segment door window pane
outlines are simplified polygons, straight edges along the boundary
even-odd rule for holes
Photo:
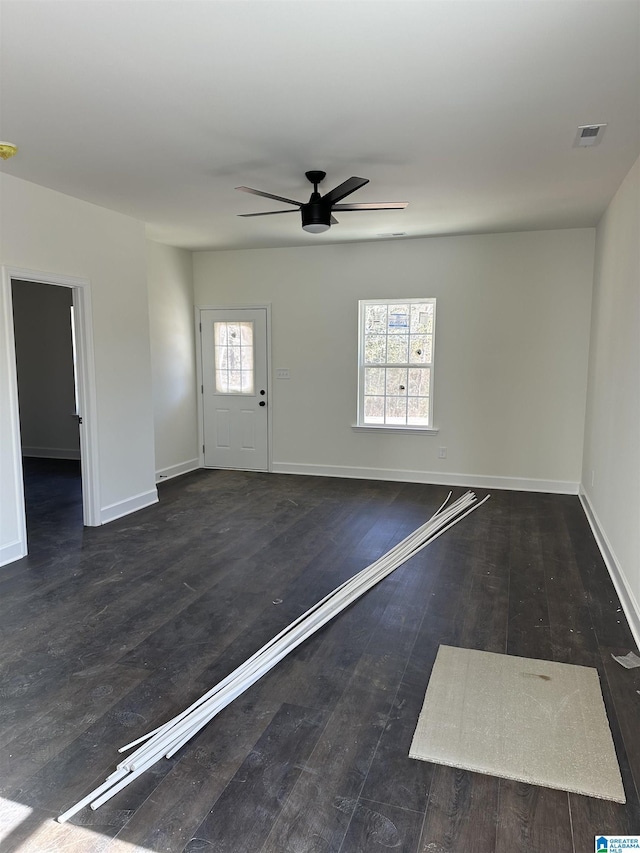
[[[231,322],[223,321],[214,323],[214,349],[216,393],[223,394],[242,394],[253,395],[255,386],[254,375],[254,326],[253,321],[241,322]]]

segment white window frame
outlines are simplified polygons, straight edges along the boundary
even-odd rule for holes
[[[352,426],[352,430],[365,432],[372,431],[399,433],[436,434],[439,430],[433,425],[434,399],[435,357],[436,323],[436,299],[432,297],[414,297],[406,298],[364,299],[358,301],[358,390],[357,423]],[[433,324],[431,362],[419,365],[430,368],[429,403],[429,425],[378,424],[364,423],[364,417],[365,367],[370,365],[366,365],[364,352],[365,342],[365,312],[367,305],[408,305],[416,303],[429,304],[433,305]],[[402,364],[381,363],[378,367],[410,367],[410,363]]]

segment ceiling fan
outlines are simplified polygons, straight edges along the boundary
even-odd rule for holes
[[[324,171],[312,170],[305,173],[308,180],[312,183],[314,188],[308,202],[304,203],[280,196],[243,186],[235,189],[296,206],[286,210],[269,211],[261,213],[239,214],[244,217],[271,215],[300,211],[302,219],[302,228],[309,233],[320,233],[329,229],[332,224],[338,224],[338,220],[332,215],[334,211],[402,209],[407,208],[408,202],[345,204],[338,203],[344,198],[369,182],[367,178],[351,177],[321,197],[317,187],[327,175]]]

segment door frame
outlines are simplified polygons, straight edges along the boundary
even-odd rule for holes
[[[198,449],[199,467],[204,468],[204,418],[203,395],[202,346],[201,327],[201,312],[209,310],[229,311],[234,310],[253,310],[262,309],[266,311],[266,363],[268,396],[267,415],[267,472],[272,472],[272,402],[271,339],[271,303],[253,304],[209,305],[195,305],[196,368],[197,386],[200,390],[197,394],[198,412]]]
[[[95,367],[93,337],[91,287],[88,279],[2,265],[1,289],[4,308],[5,328],[1,330],[5,338],[9,362],[8,369],[9,391],[8,407],[10,415],[14,489],[19,528],[20,554],[15,559],[26,555],[28,551],[20,427],[17,371],[15,347],[12,288],[12,281],[17,280],[71,288],[75,319],[77,388],[78,392],[78,405],[83,422],[79,430],[82,486],[83,522],[85,526],[97,526],[101,525],[97,425],[97,402],[95,390]]]

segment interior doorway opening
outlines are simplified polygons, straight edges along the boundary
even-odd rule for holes
[[[53,529],[59,532],[62,527],[71,535],[83,526],[82,501],[82,468],[80,438],[81,417],[78,390],[77,350],[73,289],[68,286],[55,286],[40,282],[12,279],[12,292],[14,335],[27,536],[31,544]]]
[[[51,458],[47,450],[49,438],[44,438],[48,419],[36,404],[35,427],[27,436],[23,429],[24,407],[18,392],[18,355],[15,338],[13,287],[24,283],[41,285],[47,292],[64,290],[71,299],[66,306],[69,337],[72,351],[69,375],[72,390],[67,398],[65,417],[76,432],[77,443],[71,447],[58,436],[52,445],[70,452],[58,454],[58,467],[64,467],[65,461],[80,471],[80,492],[76,512],[81,507],[80,532],[83,526],[97,526],[101,524],[97,427],[97,410],[90,283],[88,279],[5,266],[2,270],[2,329],[8,355],[6,381],[7,440],[3,462],[7,474],[3,506],[7,513],[6,521],[9,530],[15,530],[14,538],[3,546],[2,565],[28,554],[25,494],[25,471],[22,464],[24,444],[26,459]],[[46,337],[36,337],[35,345],[50,355]],[[72,337],[71,325],[73,311],[75,342]]]

